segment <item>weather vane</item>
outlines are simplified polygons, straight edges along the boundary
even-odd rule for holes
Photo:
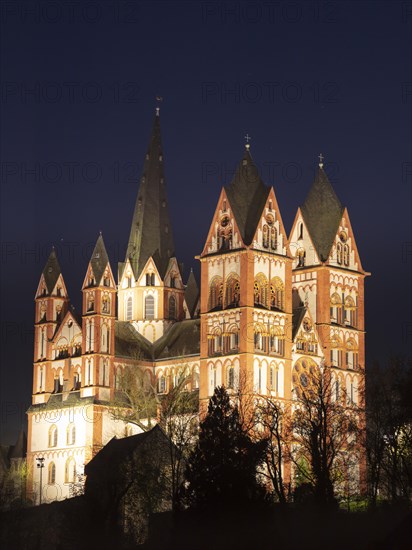
[[[321,152],[319,155],[319,167],[322,168],[323,168],[323,163],[324,157]]]
[[[244,138],[246,140],[246,144],[245,146],[248,151],[250,149],[250,145],[249,142],[251,139],[251,138],[248,133],[247,133]]]

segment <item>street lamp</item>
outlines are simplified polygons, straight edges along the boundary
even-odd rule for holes
[[[40,470],[40,500],[39,504],[41,505],[42,503],[42,471],[44,467],[44,463],[45,459],[44,457],[38,457],[36,458],[37,464],[37,468],[41,469]]]

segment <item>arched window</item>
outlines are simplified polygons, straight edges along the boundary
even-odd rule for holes
[[[305,249],[301,248],[297,251],[297,258],[298,262],[297,263],[297,267],[303,267],[305,266],[305,262],[306,254]]]
[[[193,379],[192,385],[192,390],[199,389],[199,371],[197,367],[195,367],[193,371],[193,376],[192,381]]]
[[[75,372],[73,376],[73,390],[79,390],[81,386],[80,372]]]
[[[66,436],[66,444],[69,445],[73,445],[75,444],[76,434],[76,428],[74,424],[72,423],[67,427]]]
[[[119,366],[116,370],[115,375],[115,389],[120,391],[122,383],[122,371],[120,367]]]
[[[151,295],[149,295],[145,297],[145,319],[149,319],[150,320],[155,318],[154,303],[154,297]]]
[[[338,323],[339,325],[342,321],[342,304],[341,299],[338,293],[334,292],[331,296],[330,301],[330,314],[331,322]]]
[[[146,276],[146,286],[155,286],[155,274],[153,273],[147,273]]]
[[[169,319],[176,319],[177,315],[176,314],[176,300],[174,296],[172,294],[169,298]]]
[[[133,316],[133,301],[131,296],[130,295],[127,299],[126,306],[126,319],[127,321],[131,321]]]
[[[49,429],[48,440],[48,446],[51,447],[57,447],[58,435],[58,431],[56,425],[52,425]]]
[[[268,307],[268,283],[266,277],[261,273],[256,276],[254,284],[254,302],[255,306],[259,306]]]
[[[48,484],[51,485],[55,484],[56,474],[56,467],[54,462],[51,462],[48,467]]]
[[[278,236],[277,229],[274,227],[272,227],[271,230],[271,248],[272,250],[276,250],[278,245]]]
[[[337,262],[340,266],[342,263],[342,245],[341,243],[337,243]]]
[[[162,374],[158,377],[157,386],[157,390],[159,394],[162,394],[166,392],[166,379],[164,375]]]
[[[283,310],[284,308],[284,285],[282,281],[278,276],[272,279],[270,291],[271,294],[270,299],[271,300],[270,305],[272,309],[276,309]]]
[[[354,301],[352,297],[350,296],[346,296],[344,300],[343,319],[344,323],[353,327],[356,327],[357,323],[356,314],[356,306]]]
[[[298,239],[303,239],[303,225],[302,221],[299,225],[299,234]]]
[[[228,368],[227,375],[227,387],[230,389],[234,389],[235,381],[235,373],[234,368],[231,364]]]
[[[268,248],[269,246],[269,229],[267,225],[264,225],[263,230],[263,239],[262,243],[264,248]]]
[[[223,282],[221,277],[217,276],[211,280],[209,288],[209,311],[219,308],[222,308],[223,296]]]
[[[76,464],[73,458],[69,457],[71,458],[68,458],[65,464],[65,483],[73,483],[75,482],[76,470]]]
[[[343,250],[343,262],[345,266],[349,266],[349,261],[350,257],[349,250],[349,245],[347,244],[345,244]]]
[[[234,307],[238,307],[240,298],[240,284],[237,275],[229,275],[229,276],[226,282],[226,295],[225,304],[227,308]]]
[[[274,384],[274,376],[275,370],[273,365],[272,364],[269,368],[269,388],[270,390],[274,390],[275,389]]]
[[[104,295],[102,299],[102,312],[105,313],[110,313],[109,300],[108,296],[106,295]]]

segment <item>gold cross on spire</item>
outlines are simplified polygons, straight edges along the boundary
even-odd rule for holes
[[[323,168],[324,162],[323,164],[324,157],[321,152],[319,155],[319,167],[322,168]]]
[[[160,110],[160,102],[164,101],[162,97],[158,95],[159,96],[156,96],[157,105],[156,108],[156,115],[159,116]]]
[[[245,146],[248,151],[250,149],[250,145],[249,142],[251,139],[251,138],[248,133],[244,136],[245,141],[246,139],[246,144]]]

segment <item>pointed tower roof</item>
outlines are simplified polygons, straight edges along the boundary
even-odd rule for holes
[[[108,255],[105,246],[102,234],[100,233],[93,251],[90,261],[91,266],[96,280],[96,284],[99,285],[103,275],[106,267],[109,262]]]
[[[309,192],[301,208],[303,217],[317,252],[322,261],[327,261],[344,209],[335,192],[322,166],[319,166],[315,179]]]
[[[232,181],[228,187],[226,187],[226,192],[244,243],[248,245],[251,243],[258,223],[270,190],[261,180],[257,169],[253,162],[249,149],[246,148],[243,158],[239,165]]]
[[[143,171],[134,211],[126,255],[126,260],[130,259],[136,278],[140,275],[141,271],[149,258],[153,257],[158,268],[160,276],[164,276],[170,258],[174,256],[175,250],[171,224],[169,215],[163,164],[163,156],[161,140],[160,117],[157,109],[154,121],[149,147],[145,157]]]
[[[54,247],[53,247],[50,254],[45,266],[43,270],[43,274],[48,293],[51,294],[56,284],[58,279],[61,274],[61,270]]]
[[[12,459],[20,459],[25,458],[27,450],[27,438],[25,433],[23,429],[21,429],[16,443],[11,449],[9,458]]]
[[[199,290],[195,276],[192,269],[187,282],[184,296],[191,318],[193,316],[199,296]]]

